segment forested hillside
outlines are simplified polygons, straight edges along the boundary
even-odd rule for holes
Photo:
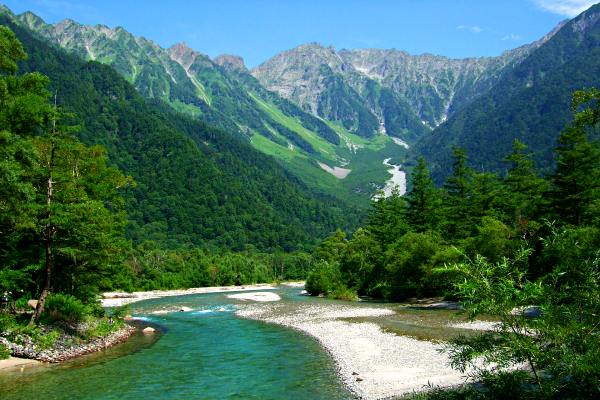
[[[420,158],[412,175],[412,188],[405,197],[395,196],[375,202],[366,225],[356,230],[349,239],[341,230],[323,241],[314,253],[315,263],[305,283],[308,293],[350,300],[360,295],[415,302],[417,298],[436,296],[460,300],[471,319],[481,315],[498,321],[492,328],[451,338],[446,346],[453,367],[474,377],[477,383],[457,388],[436,390],[413,398],[420,399],[475,399],[518,398],[553,399],[557,398],[580,399],[597,397],[600,379],[598,366],[600,362],[598,327],[600,300],[600,145],[591,139],[600,124],[600,90],[590,89],[573,94],[571,110],[563,110],[561,119],[572,119],[561,131],[553,153],[555,169],[544,179],[535,167],[527,146],[514,140],[511,151],[501,158],[508,168],[506,176],[474,170],[468,166],[468,154],[458,147],[453,150],[451,173],[440,190],[435,187],[424,158]],[[489,369],[491,365],[505,367]]]
[[[55,24],[48,24],[31,12],[16,15],[2,5],[0,12],[16,23],[29,29],[44,40],[57,45],[81,59],[97,61],[110,66],[129,82],[147,99],[163,101],[175,110],[247,140],[258,150],[273,157],[290,172],[312,189],[364,206],[368,205],[369,199],[388,177],[382,159],[402,154],[404,150],[389,140],[385,143],[378,138],[366,141],[359,137],[355,137],[345,128],[315,116],[275,93],[265,90],[246,68],[241,58],[225,55],[212,59],[181,42],[165,49],[150,40],[135,36],[122,27],[112,28],[101,25],[83,25],[68,19]],[[353,171],[351,179],[337,179],[319,165],[349,167]],[[393,115],[393,103],[384,111],[394,126],[403,125],[403,118]],[[368,136],[373,136],[379,126],[377,120],[370,116],[371,120]],[[354,113],[352,106],[345,105],[344,113]],[[421,126],[416,119],[412,123]],[[357,155],[358,148],[362,154]]]
[[[315,196],[274,161],[251,148],[247,143],[229,134],[175,113],[160,103],[150,104],[141,97],[132,86],[109,67],[95,62],[84,62],[35,38],[28,31],[3,18],[2,23],[12,27],[23,44],[30,58],[21,65],[21,71],[39,71],[51,77],[51,92],[56,93],[59,107],[76,115],[70,123],[80,124],[79,138],[87,144],[101,144],[107,148],[110,161],[137,182],[125,195],[129,217],[128,236],[138,243],[150,239],[170,247],[182,246],[189,244],[235,249],[251,246],[261,249],[289,249],[303,248],[329,232],[338,224],[351,225],[356,221],[354,214],[337,201]]]
[[[511,72],[507,73],[493,89],[456,114],[432,133],[423,137],[414,149],[415,158],[423,154],[430,164],[435,178],[439,183],[451,172],[452,146],[464,147],[470,156],[470,165],[480,170],[506,170],[506,164],[502,162],[502,157],[509,152],[512,140],[517,139],[527,145],[532,153],[537,165],[545,171],[550,171],[553,165],[552,152],[561,129],[569,121],[569,114],[564,112],[569,106],[572,92],[583,88],[600,86],[600,6],[596,5],[566,24],[544,44],[535,51]]]

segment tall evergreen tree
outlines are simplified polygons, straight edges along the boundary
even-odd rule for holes
[[[408,204],[407,214],[408,222],[415,231],[422,232],[429,230],[435,230],[439,222],[439,209],[441,202],[437,189],[435,187],[429,171],[426,164],[424,157],[420,157],[411,177],[412,187],[406,197]]]
[[[538,175],[530,153],[527,152],[527,146],[519,141],[514,140],[511,154],[504,160],[511,164],[504,182],[505,186],[505,192],[502,201],[504,205],[503,209],[505,214],[503,219],[514,228],[521,230],[527,229],[529,222],[538,216],[543,199],[543,195],[547,188],[547,182]]]
[[[577,91],[573,97],[572,110],[576,112],[573,122],[563,132],[560,136],[556,150],[557,158],[557,164],[555,172],[551,178],[552,187],[550,194],[552,209],[555,215],[565,223],[578,226],[583,223],[588,223],[597,218],[600,210],[598,202],[600,191],[600,148],[597,142],[589,141],[588,134],[597,126],[600,112],[600,91],[593,89],[586,91]],[[585,108],[580,110],[581,105]]]
[[[369,215],[366,228],[383,247],[395,241],[407,232],[409,228],[406,218],[406,213],[407,203],[405,198],[399,194],[395,189],[388,198],[381,197],[372,203],[373,208]]]
[[[470,213],[472,197],[471,189],[474,172],[467,165],[467,156],[465,150],[460,148],[454,147],[453,152],[454,159],[452,175],[449,177],[444,185],[444,215],[442,223],[447,234],[448,239],[452,240],[461,239],[467,237],[473,228],[472,217]]]

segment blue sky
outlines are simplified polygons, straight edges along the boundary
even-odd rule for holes
[[[32,11],[48,22],[56,22],[68,18],[87,24],[103,24],[112,27],[121,26],[133,33],[150,39],[165,47],[181,41],[212,57],[224,53],[242,55],[250,68],[282,51],[307,42],[317,42],[337,48],[363,48],[368,47],[401,49],[413,54],[430,53],[459,58],[465,57],[498,55],[503,51],[538,39],[551,30],[559,21],[576,15],[595,2],[586,0],[289,0],[167,0],[0,0],[15,12]]]

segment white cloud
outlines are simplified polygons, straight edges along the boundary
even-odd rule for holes
[[[599,0],[533,0],[536,5],[542,9],[553,13],[566,16],[571,18],[576,16],[587,9]]]
[[[478,26],[472,26],[460,25],[455,29],[462,30],[467,30],[471,32],[472,33],[478,34],[485,30],[484,29]]]
[[[521,38],[520,35],[512,33],[509,34],[504,36],[501,40],[505,41],[508,40],[515,41],[520,39]]]

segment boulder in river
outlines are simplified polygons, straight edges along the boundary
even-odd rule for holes
[[[147,327],[142,330],[142,332],[145,334],[153,334],[155,332],[155,328],[151,327]]]

